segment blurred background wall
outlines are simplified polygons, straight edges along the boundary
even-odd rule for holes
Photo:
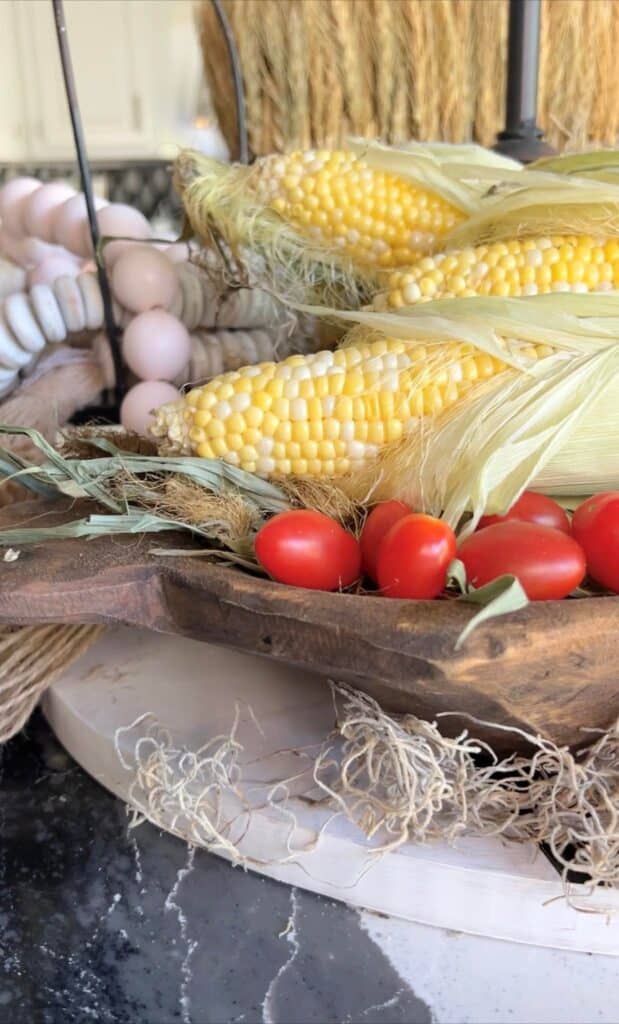
[[[176,152],[179,141],[188,139],[201,113],[203,76],[192,0],[65,0],[65,12],[90,156],[97,159],[169,157]],[[66,160],[74,155],[62,81],[50,0],[0,0],[0,162]]]
[[[492,143],[503,124],[508,0],[223,0],[241,56],[251,149],[254,154],[316,145],[335,146],[351,133],[396,142],[413,138]],[[232,154],[236,152],[236,120],[229,61],[221,31],[209,0],[64,0],[90,158],[104,165],[169,161],[180,145],[197,144],[219,156],[224,152],[211,110],[213,106]],[[619,79],[615,65],[619,51],[619,0],[542,0],[539,121],[551,143],[559,149],[615,144],[619,130]],[[0,0],[0,163],[44,168],[74,159],[49,0]]]
[[[179,220],[179,204],[171,189],[170,162],[182,145],[197,145],[217,156],[227,156],[227,149],[215,121],[204,75],[196,20],[200,5],[194,0],[65,0],[64,6],[87,144],[97,193],[113,201],[133,204],[163,229]],[[75,158],[50,0],[0,0],[0,180],[19,174],[33,174],[42,180],[67,179],[78,185]]]

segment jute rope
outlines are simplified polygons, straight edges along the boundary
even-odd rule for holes
[[[4,743],[23,728],[47,688],[101,636],[105,628],[101,625],[62,625],[51,624],[36,626],[0,626],[0,743]]]
[[[0,744],[5,742],[22,729],[47,688],[101,636],[105,627],[98,625],[84,625],[48,624],[23,627],[11,625],[0,626]],[[49,356],[44,356],[35,373],[1,405],[0,418],[5,424],[35,426],[49,441],[53,440],[59,427],[65,424],[77,410],[95,402],[104,385],[103,371],[96,358],[88,351],[78,351],[59,345]],[[0,508],[25,499],[26,493],[19,484],[5,483],[0,488]],[[15,438],[12,447],[23,456],[35,459],[39,454],[25,438]],[[3,437],[3,444],[10,445],[10,441]]]

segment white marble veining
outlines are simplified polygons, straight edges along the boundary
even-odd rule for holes
[[[532,1024],[613,1024],[619,1019],[619,994],[616,959],[607,956],[541,948],[458,933],[360,912],[362,927],[387,957],[402,979],[429,1007],[435,1024],[503,1024],[507,1021]]]

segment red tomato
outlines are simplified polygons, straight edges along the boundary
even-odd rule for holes
[[[500,522],[515,520],[536,523],[540,525],[554,528],[566,533],[570,533],[570,523],[567,515],[560,505],[547,496],[533,492],[525,491],[504,516],[494,515],[485,516],[480,520],[478,530]]]
[[[573,518],[573,536],[583,548],[586,556],[589,575],[598,583],[610,590],[619,592],[619,492],[607,492],[593,496],[576,509]]]
[[[431,599],[439,595],[445,586],[447,569],[456,554],[456,541],[454,533],[446,523],[428,515],[413,513],[403,517],[393,525],[381,543],[378,554],[377,581],[385,596],[395,598]]]
[[[585,553],[576,541],[560,531],[536,524],[507,520],[472,534],[461,544],[458,555],[466,567],[469,583],[478,588],[502,575],[512,574],[518,578],[530,600],[551,600],[565,598],[583,579],[586,570]]]
[[[321,590],[334,590],[348,586],[360,577],[361,569],[361,551],[358,541],[333,519],[317,511],[304,509],[283,512],[274,516],[258,532],[255,543],[255,551],[258,561],[272,578],[279,582],[295,586]]]
[[[397,500],[389,500],[376,505],[370,512],[364,524],[360,539],[363,570],[372,580],[376,581],[378,552],[383,539],[394,524],[406,515],[410,514],[411,510],[405,503]]]

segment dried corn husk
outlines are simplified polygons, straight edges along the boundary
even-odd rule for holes
[[[257,198],[252,187],[256,170],[244,166],[223,164],[194,151],[183,151],[175,164],[175,179],[191,229],[202,243],[219,252],[229,283],[267,287],[287,301],[311,302],[351,309],[364,302],[375,289],[380,276],[380,268],[360,267],[336,248],[309,240]],[[412,145],[399,149],[361,140],[350,140],[348,145],[371,168],[396,174],[410,181],[414,186],[435,193],[469,216],[480,211],[482,198],[491,184],[502,182],[506,176],[520,176],[521,165],[475,146],[448,147]]]
[[[360,325],[350,336],[351,344],[377,333],[422,343],[428,347],[428,359],[411,388],[426,385],[437,371],[446,369],[440,352],[446,341],[465,341],[509,364],[505,371],[479,384],[442,416],[420,420],[397,445],[385,448],[376,461],[353,479],[337,481],[349,493],[402,498],[457,525],[466,513],[472,513],[471,527],[484,511],[505,512],[528,485],[552,494],[580,495],[619,486],[619,294],[545,295],[528,299],[474,298],[438,301],[393,313],[353,312],[339,316]],[[556,354],[534,362],[523,356],[524,347],[533,342],[553,347]]]
[[[607,180],[530,169],[519,173],[502,170],[503,181],[500,187],[490,189],[480,202],[477,212],[455,228],[446,239],[445,248],[456,248],[504,239],[534,235],[540,236],[583,235],[609,236],[619,234],[619,175]]]

